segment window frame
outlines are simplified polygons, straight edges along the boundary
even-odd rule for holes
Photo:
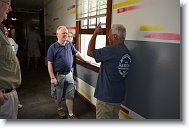
[[[76,21],[76,49],[81,52],[81,34],[93,34],[95,30],[94,28],[82,29],[81,26],[81,21]],[[103,29],[103,33],[101,34],[106,35],[106,46],[109,45],[108,39],[108,35],[110,28],[111,30],[111,25],[112,9],[112,0],[107,0],[107,8],[106,23],[106,28],[101,28]],[[77,58],[76,59],[76,64],[78,64],[82,66],[98,73],[99,71],[99,67],[91,64],[86,63]]]

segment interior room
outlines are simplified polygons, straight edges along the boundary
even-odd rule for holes
[[[102,33],[97,36],[95,48],[98,49],[111,45],[108,37],[112,24],[121,24],[125,26],[126,30],[125,44],[130,52],[132,59],[131,67],[127,77],[124,82],[125,92],[124,100],[121,103],[119,111],[119,119],[125,120],[145,121],[151,119],[162,120],[166,119],[173,120],[181,120],[182,116],[182,109],[181,70],[181,37],[180,0],[90,0],[12,0],[12,10],[8,15],[8,19],[2,22],[8,28],[10,35],[18,45],[18,49],[17,56],[20,63],[22,80],[21,85],[17,90],[18,95],[22,108],[18,110],[18,119],[62,119],[57,115],[56,106],[51,95],[51,80],[48,71],[48,64],[47,55],[49,47],[57,40],[57,28],[62,25],[66,26],[69,32],[73,33],[75,45],[74,46],[81,54],[85,58],[91,62],[91,64],[84,62],[78,58],[74,58],[73,75],[75,88],[74,111],[77,115],[77,119],[96,119],[96,104],[97,100],[94,96],[101,63],[97,63],[94,58],[87,55],[87,51],[90,40],[98,24],[101,23]],[[37,30],[41,37],[42,46],[40,46],[40,50],[41,56],[35,69],[35,59],[31,58],[28,66],[26,35],[34,26]],[[66,108],[64,113],[69,114]],[[65,102],[63,106],[65,107]]]

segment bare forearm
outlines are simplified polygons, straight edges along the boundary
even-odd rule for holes
[[[48,70],[50,77],[51,78],[55,78],[53,67],[52,62],[49,62],[48,60]]]
[[[93,52],[95,48],[96,40],[97,35],[96,31],[95,31],[89,43],[87,53],[88,56],[93,57]]]
[[[76,57],[83,61],[86,61],[83,56],[82,57],[79,51],[76,53]]]
[[[88,46],[87,55],[91,57],[93,57],[93,52],[95,48],[96,40],[97,35],[102,32],[101,23],[99,23],[96,28],[90,41]]]
[[[55,77],[53,67],[53,63],[49,61],[48,62],[48,69],[50,77],[50,81],[52,86],[56,86],[58,83],[57,79]]]

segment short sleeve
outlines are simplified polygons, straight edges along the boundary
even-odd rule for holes
[[[53,62],[54,60],[54,52],[52,46],[50,46],[47,53],[47,61],[49,61]]]
[[[71,44],[72,54],[73,55],[75,55],[77,53],[77,49],[74,47],[75,46]]]
[[[98,63],[99,62],[103,62],[113,58],[114,56],[115,55],[111,53],[113,52],[112,49],[109,47],[105,47],[100,49],[95,49],[93,52],[93,56],[96,62]]]

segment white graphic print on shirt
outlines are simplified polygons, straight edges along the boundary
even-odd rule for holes
[[[123,76],[121,77],[125,77],[128,73],[130,67],[131,59],[129,55],[130,54],[125,54],[121,59],[118,66],[118,69],[119,73]]]

